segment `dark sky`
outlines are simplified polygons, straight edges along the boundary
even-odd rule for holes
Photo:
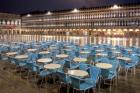
[[[121,4],[136,3],[140,3],[140,0],[0,0],[0,12],[7,12],[20,14],[23,13],[28,13],[26,12],[41,10],[41,11],[46,10],[57,10],[72,9],[74,8],[89,7],[105,6],[107,5]]]

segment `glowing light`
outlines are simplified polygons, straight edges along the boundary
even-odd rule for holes
[[[140,31],[139,29],[135,29],[135,33],[136,32]]]
[[[107,29],[107,31],[111,31],[111,29]]]
[[[127,31],[127,29],[123,29],[123,31]]]
[[[31,14],[27,14],[27,17],[31,17]]]
[[[79,12],[79,10],[75,8],[74,8],[72,12],[75,13]]]
[[[47,15],[51,15],[52,14],[49,10],[46,14]]]
[[[93,30],[96,31],[96,29]]]
[[[106,31],[106,29],[103,29],[103,31]]]
[[[129,29],[129,31],[133,31],[133,29]]]
[[[120,9],[121,7],[115,4],[112,8],[111,6],[111,9]]]
[[[116,29],[113,29],[113,31],[116,31]]]
[[[101,29],[98,29],[98,31],[101,31]]]

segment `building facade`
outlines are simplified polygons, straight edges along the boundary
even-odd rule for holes
[[[9,41],[10,40],[10,36],[12,35],[19,34],[21,29],[21,16],[19,15],[7,13],[0,13],[0,41],[6,41],[4,40]],[[11,39],[13,39],[12,36]]]
[[[140,5],[130,6],[119,6],[115,5],[111,7],[96,8],[82,9],[77,9],[66,11],[58,11],[45,13],[39,14],[30,14],[22,16],[22,30],[23,34],[36,34],[55,35],[77,35],[82,36],[86,35],[95,36],[101,35],[108,36],[130,36],[134,34],[138,36],[140,35]]]
[[[46,40],[69,41],[81,43],[85,44],[89,42],[92,43],[108,43],[113,42],[110,44],[116,44],[115,41],[116,42],[121,42],[117,44],[127,45],[133,45],[135,44],[131,42],[139,42],[135,45],[140,46],[140,5],[136,5],[122,6],[113,5],[115,6],[109,7],[94,8],[82,9],[64,10],[62,11],[55,11],[44,13],[37,13],[33,14],[19,15],[4,13],[0,13],[0,41],[4,41],[8,42],[15,41],[35,41]],[[130,37],[128,41],[131,44],[127,44],[127,39],[122,38],[125,37],[125,38]],[[117,41],[112,37],[121,38]],[[133,37],[137,37],[135,38],[133,40]],[[123,44],[122,40],[124,40]],[[111,37],[112,39],[109,38]]]
[[[16,29],[14,30],[19,29],[21,28],[21,17],[19,15],[6,13],[0,13],[0,29],[3,30],[11,30]]]

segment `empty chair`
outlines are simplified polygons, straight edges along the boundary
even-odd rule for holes
[[[84,79],[72,76],[70,76],[71,83],[70,84],[73,89],[73,92],[71,93],[74,93],[75,89],[77,91],[84,92],[85,93],[87,89],[88,90],[92,88],[94,89],[96,85],[96,83],[94,82],[89,82],[89,80]],[[93,89],[93,91],[94,91],[94,90]]]
[[[58,88],[59,93],[61,93],[60,90],[62,86],[68,87],[67,88],[67,93],[69,93],[69,89],[70,79],[68,75],[63,72],[58,71],[57,74],[59,78],[59,84],[60,82],[59,86],[59,90]]]
[[[79,64],[78,63],[74,63],[69,60],[66,60],[64,66],[67,68],[71,69],[75,69],[79,67]]]
[[[79,63],[79,69],[82,70],[87,71],[89,69],[89,65],[85,63],[81,63],[83,62]]]
[[[110,84],[110,89],[111,91],[111,86],[113,83],[113,79],[116,83],[115,84],[117,83],[118,72],[119,62],[115,60],[112,62],[111,61],[112,67],[113,68],[109,69],[109,71],[108,76],[105,78],[103,78],[105,84],[109,84],[105,81],[109,80],[110,81],[109,86]]]

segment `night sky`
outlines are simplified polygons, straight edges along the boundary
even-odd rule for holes
[[[19,14],[26,13],[33,11],[38,11],[51,10],[49,11],[56,10],[60,10],[71,9],[75,8],[92,7],[105,6],[109,5],[120,4],[125,4],[136,3],[140,3],[140,0],[0,0],[0,12],[7,12]]]

